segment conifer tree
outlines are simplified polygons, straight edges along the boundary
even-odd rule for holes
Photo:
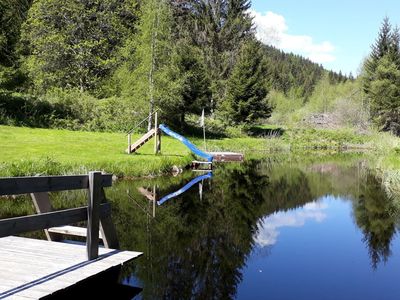
[[[185,121],[185,117],[187,113],[200,114],[203,108],[209,110],[209,101],[211,96],[210,83],[201,54],[201,50],[189,43],[184,38],[175,43],[174,49],[171,58],[172,67],[170,68],[171,72],[169,78],[170,82],[173,82],[175,87],[175,95],[166,99],[160,103],[162,109],[164,113],[164,118],[168,120],[172,124],[178,124],[184,131]]]
[[[216,107],[221,99],[222,100],[226,92],[226,86],[225,82],[229,76],[232,69],[235,63],[238,51],[242,42],[251,37],[253,33],[253,28],[252,19],[249,14],[250,0],[188,0],[186,3],[188,8],[186,13],[190,15],[190,26],[192,33],[193,42],[202,50],[208,76],[211,80],[212,98],[212,107]]]
[[[243,44],[239,53],[236,64],[233,69],[227,84],[227,95],[222,105],[221,113],[224,118],[234,124],[247,123],[251,123],[261,118],[265,118],[269,117],[272,110],[266,98],[268,92],[266,86],[264,74],[266,73],[267,66],[262,51],[258,42],[254,41],[250,41]]]
[[[400,134],[400,51],[400,47],[399,43],[400,39],[399,29],[397,27],[392,30],[388,18],[385,18],[382,25],[380,32],[375,44],[372,47],[372,52],[364,66],[363,82],[365,91],[369,99],[372,119],[378,125],[381,130],[390,131],[398,135]]]
[[[400,70],[389,54],[387,54],[379,60],[375,72],[374,80],[371,81],[370,94],[370,98],[371,116],[380,129],[386,131],[390,131],[396,135],[400,135]]]
[[[379,60],[384,56],[389,53],[392,46],[392,30],[390,22],[388,17],[385,17],[383,21],[377,38],[375,42],[372,46],[372,51],[364,64],[364,68],[363,87],[365,92],[369,93],[370,86],[370,82],[374,79],[374,74]]]

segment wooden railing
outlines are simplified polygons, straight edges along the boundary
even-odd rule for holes
[[[158,109],[149,115],[154,115],[154,127],[155,131],[154,140],[154,153],[157,154],[161,151],[161,136],[160,131],[158,128],[159,124],[158,123]],[[133,153],[131,152],[132,140],[132,135],[135,130],[136,129],[147,120],[148,120],[149,116],[148,116],[140,122],[133,128],[129,131],[127,132],[128,144],[127,153],[129,154]],[[148,127],[152,127],[152,125]]]
[[[86,237],[87,255],[89,261],[98,257],[99,235],[100,229],[103,240],[105,246],[109,248],[118,248],[118,242],[113,224],[111,218],[111,212],[110,205],[106,200],[103,188],[108,187],[112,185],[112,175],[104,175],[100,172],[89,172],[89,175],[67,176],[21,177],[0,178],[0,196],[9,195],[30,194],[38,214],[26,216],[3,219],[0,220],[0,237],[3,237],[20,233],[44,229],[49,240],[57,240],[57,236],[46,230],[55,226],[61,226],[83,221],[87,221]],[[88,189],[88,205],[82,207],[53,211],[50,202],[48,192],[74,190],[79,189]]]

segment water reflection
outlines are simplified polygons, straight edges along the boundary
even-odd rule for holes
[[[358,160],[342,163],[333,162],[309,164],[266,160],[258,161],[252,160],[240,165],[221,165],[214,172],[213,177],[196,189],[186,189],[186,193],[175,193],[189,183],[199,183],[190,172],[178,177],[162,178],[121,182],[108,191],[109,198],[114,199],[113,208],[122,247],[146,252],[144,258],[135,263],[135,269],[126,269],[126,281],[143,287],[142,299],[230,299],[236,297],[238,288],[248,276],[246,272],[247,261],[255,254],[253,250],[279,244],[279,233],[289,227],[301,228],[306,224],[325,224],[334,209],[328,206],[327,202],[321,201],[326,196],[351,204],[353,212],[346,212],[343,218],[353,215],[354,221],[365,242],[373,269],[379,268],[379,262],[387,262],[391,254],[391,242],[395,236],[397,220],[392,203],[385,195],[373,174]],[[156,217],[152,218],[141,210],[120,192],[129,189],[132,198],[150,211],[156,209]],[[162,201],[163,205],[154,207],[154,199],[163,199],[164,195],[177,196],[177,201]],[[351,249],[361,255],[366,251],[363,247],[353,245]],[[155,192],[152,199],[140,192],[140,188]],[[342,241],[329,238],[325,243],[332,243],[332,248]],[[344,226],[339,219],[337,224],[331,224],[331,230]],[[355,230],[350,227],[343,227],[343,234]],[[352,237],[353,243],[360,242],[360,238]]]
[[[392,266],[400,265],[399,248],[396,243],[398,223],[396,207],[381,188],[380,182],[367,166],[365,160],[359,157],[334,157],[325,161],[312,161],[280,159],[251,160],[241,164],[220,165],[214,170],[212,178],[197,182],[172,201],[165,201],[158,207],[154,202],[174,193],[193,180],[197,174],[187,172],[179,176],[118,182],[105,191],[111,202],[113,218],[122,249],[144,251],[144,256],[124,270],[125,283],[143,287],[142,299],[230,299],[244,295],[243,290],[248,290],[250,295],[257,289],[264,290],[263,299],[268,291],[272,299],[278,298],[274,292],[274,287],[280,287],[281,299],[292,299],[282,295],[291,290],[298,292],[302,286],[316,282],[328,291],[320,297],[303,297],[307,299],[324,299],[327,294],[332,295],[333,299],[346,299],[337,293],[347,285],[352,293],[365,294],[365,300],[376,291],[376,299],[397,299],[385,293],[384,285],[400,275],[400,269]],[[53,206],[57,208],[76,206],[86,203],[86,194],[72,193],[65,194],[53,194]],[[18,200],[4,200],[0,212],[2,216],[31,213],[32,204]],[[265,266],[251,270],[252,262],[265,259]],[[330,278],[327,274],[340,274],[344,281]],[[259,287],[249,287],[248,282],[260,283]],[[258,250],[268,255],[256,256]],[[359,278],[363,278],[363,284],[359,285]],[[252,278],[254,270],[258,277]],[[291,270],[297,267],[297,274]],[[273,251],[268,251],[273,245]]]
[[[353,202],[353,209],[355,220],[364,235],[364,241],[367,246],[371,261],[371,265],[375,270],[380,262],[387,262],[387,261],[391,254],[391,242],[396,232],[396,224],[398,221],[394,212],[395,209],[392,201],[387,198],[379,182],[372,174],[368,174],[363,182],[362,192],[359,196],[357,200]]]
[[[164,196],[161,199],[157,200],[157,205],[161,205],[165,202],[182,194],[188,191],[191,187],[197,183],[199,183],[199,194],[200,200],[202,199],[203,191],[203,187],[204,181],[211,178],[212,176],[212,172],[208,172],[208,173],[200,175],[200,176],[194,178],[178,190],[174,192]]]
[[[296,210],[285,212],[278,212],[268,216],[264,217],[259,220],[257,225],[259,230],[255,237],[255,243],[260,247],[272,246],[276,243],[279,233],[279,229],[283,227],[300,227],[304,225],[307,221],[312,220],[318,222],[322,222],[327,216],[324,210],[327,209],[327,204],[322,203],[318,202],[312,202],[304,205],[301,210]]]

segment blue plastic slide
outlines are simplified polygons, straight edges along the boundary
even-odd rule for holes
[[[157,202],[158,205],[161,205],[168,200],[172,198],[176,197],[185,192],[195,184],[204,179],[207,179],[212,177],[212,173],[210,171],[209,173],[197,177],[193,179],[188,183],[184,186],[178,190],[174,192],[163,197],[159,200]]]
[[[213,156],[204,152],[197,148],[197,147],[184,137],[178,134],[170,129],[165,125],[160,123],[159,127],[163,132],[172,137],[179,140],[181,142],[186,146],[195,154],[206,159],[208,160],[206,161],[212,162],[213,158]]]

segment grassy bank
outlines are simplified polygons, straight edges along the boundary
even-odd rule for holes
[[[163,136],[162,141],[162,155],[153,155],[153,143],[149,142],[140,149],[137,154],[128,155],[124,152],[126,148],[126,135],[119,133],[108,133],[28,128],[22,127],[0,126],[0,176],[18,176],[39,174],[61,174],[84,173],[90,170],[101,170],[121,176],[136,176],[155,175],[168,172],[173,165],[184,166],[191,162],[194,158],[187,148],[178,141],[169,137]],[[243,152],[250,157],[254,151],[264,152],[281,151],[304,152],[305,149],[318,149],[364,148],[381,152],[394,153],[399,140],[381,134],[377,135],[358,135],[349,130],[286,129],[280,137],[271,137],[267,135],[263,137],[242,137],[207,140],[207,150],[212,151],[238,151]],[[187,136],[190,140],[201,148],[203,147],[203,139]],[[138,139],[140,135],[134,135],[132,140]]]
[[[61,174],[84,173],[90,170],[102,170],[115,174],[136,176],[156,174],[166,172],[174,165],[183,165],[191,161],[191,155],[182,144],[168,138],[163,138],[163,155],[153,155],[153,143],[150,142],[141,148],[138,154],[128,155],[124,152],[126,148],[126,138],[123,134],[115,133],[102,133],[61,130],[37,129],[18,127],[0,126],[0,139],[1,143],[0,154],[0,176],[14,176],[31,175],[39,173],[48,174]],[[133,140],[139,136],[133,136]]]

